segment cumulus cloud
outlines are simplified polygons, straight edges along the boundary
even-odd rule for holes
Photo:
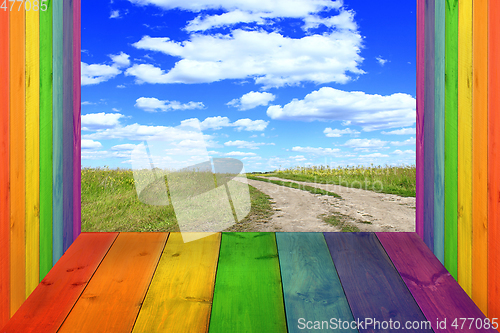
[[[326,128],[325,129],[323,133],[328,137],[340,137],[345,134],[349,134],[354,135],[360,134],[361,133],[355,130],[352,130],[348,128],[342,130],[338,129]]]
[[[397,93],[391,95],[385,96],[357,91],[351,92],[343,91],[329,87],[323,87],[306,95],[303,100],[294,99],[289,103],[284,106],[274,105],[268,107],[267,114],[271,119],[305,121],[324,120],[349,121],[351,124],[361,126],[363,131],[370,131],[398,127],[412,126],[416,121],[416,100],[411,96],[407,94]]]
[[[130,62],[129,57],[131,57],[123,52],[119,53],[121,54],[115,55],[109,55],[113,62],[115,67],[121,68],[122,67],[126,67],[130,66]]]
[[[376,58],[377,62],[382,66],[386,65],[384,64],[390,61],[386,59],[384,59],[380,56],[379,56],[377,57]]]
[[[407,150],[403,151],[398,149],[399,150],[395,150],[392,154],[397,155],[415,155],[416,153],[415,151],[411,150]]]
[[[231,152],[223,154],[225,156],[254,156],[257,154],[250,152],[246,152],[235,151]]]
[[[266,143],[262,143],[250,142],[242,140],[237,140],[233,141],[229,141],[224,143],[225,146],[234,146],[238,148],[258,149],[260,147],[258,146],[266,145]]]
[[[120,68],[127,67],[130,65],[129,55],[122,52],[117,55],[109,55],[113,62],[113,65],[99,64],[88,64],[84,62],[81,62],[81,85],[92,85],[107,81],[113,78],[122,73]]]
[[[246,118],[244,119],[240,119],[234,122],[233,125],[237,127],[235,128],[239,131],[245,130],[246,131],[263,131],[267,126],[269,122],[268,121],[260,120],[253,120]]]
[[[120,145],[116,145],[112,147],[111,146],[111,150],[126,151],[132,150],[136,148],[138,146],[134,144],[122,144]]]
[[[343,146],[349,147],[352,148],[382,148],[388,143],[385,141],[383,141],[379,139],[351,139],[346,142]]]
[[[383,131],[381,132],[382,134],[391,135],[415,135],[416,133],[416,128],[402,128],[400,129],[387,132]]]
[[[101,148],[102,146],[102,144],[100,142],[91,140],[81,140],[81,149],[94,149]]]
[[[120,11],[118,10],[113,10],[113,12],[112,10],[109,18],[120,18]]]
[[[247,118],[238,120],[232,123],[229,119],[230,118],[219,116],[213,117],[208,117],[204,120],[200,122],[197,118],[192,118],[181,121],[181,126],[187,126],[196,128],[200,128],[201,130],[205,130],[209,129],[216,130],[220,129],[224,127],[235,127],[239,131],[243,130],[248,131],[263,131],[267,126],[269,122],[262,120],[252,120]]]
[[[258,106],[266,106],[275,99],[275,95],[267,92],[255,92],[253,91],[243,95],[241,98],[231,100],[227,105],[238,108],[241,111],[252,109]]]
[[[112,128],[118,126],[120,123],[120,119],[124,117],[124,115],[117,113],[108,113],[102,112],[100,113],[87,114],[81,116],[81,121],[82,131],[90,131],[95,130]]]
[[[411,145],[415,145],[416,143],[416,139],[413,137],[411,137],[411,138],[404,141],[391,141],[391,144],[397,146]]]
[[[341,151],[339,150],[341,149],[333,148],[312,147],[303,147],[297,146],[290,149],[295,152],[306,153],[310,153],[318,155],[328,155],[335,154]]]
[[[166,111],[177,110],[200,109],[204,108],[204,104],[201,102],[191,102],[183,104],[177,101],[160,100],[156,98],[139,97],[136,101],[135,107],[142,109],[147,112]]]
[[[371,153],[373,154],[359,155],[360,158],[377,158],[388,157],[390,156],[385,154],[379,153]]]

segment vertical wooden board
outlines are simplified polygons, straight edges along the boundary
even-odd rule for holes
[[[216,271],[219,253],[221,234],[219,233],[204,237],[190,242],[184,243],[181,233],[171,233],[169,237],[134,327],[132,332],[208,332]]]
[[[459,25],[458,36],[459,40],[458,53],[458,95],[458,282],[470,296],[472,293],[472,185],[472,87],[473,83],[472,72],[472,0],[459,0]]]
[[[417,53],[416,57],[417,65],[416,92],[417,96],[416,107],[416,135],[417,139],[416,144],[416,226],[416,232],[424,239],[424,217],[423,213],[424,207],[424,137],[424,106],[425,84],[425,0],[417,0]]]
[[[9,177],[9,12],[1,10],[0,13],[0,219],[0,327],[4,326],[10,316],[9,300],[10,296],[10,276],[9,278],[10,265],[9,261],[10,257],[9,245],[10,239],[10,224]]]
[[[37,332],[57,332],[83,291],[118,235],[118,233],[83,233],[66,252],[23,304],[9,322],[0,332],[18,333]]]
[[[374,233],[324,233],[326,241],[355,320],[364,321],[367,317],[380,322],[392,320],[400,322],[402,326],[408,321],[416,321],[421,322],[426,320],[417,304]],[[381,331],[368,322],[363,328],[359,327],[359,332],[378,332]],[[420,329],[419,332],[432,332],[432,329]]]
[[[483,312],[487,315],[487,294],[488,228],[488,192],[487,188],[488,164],[488,134],[487,130],[488,126],[488,43],[488,0],[475,0],[473,10],[473,145],[472,149],[473,153],[472,159],[473,163],[473,180],[472,233],[472,298]]]
[[[63,255],[63,1],[52,1],[53,9],[53,181],[53,242],[53,264]]]
[[[63,161],[62,179],[63,193],[63,251],[70,247],[73,240],[73,0],[65,0],[63,3],[63,100]]]
[[[81,231],[81,0],[74,0],[73,7],[73,239],[77,238]]]
[[[169,233],[120,233],[97,270],[61,327],[58,332],[130,332],[134,324],[167,239]]]
[[[452,327],[454,318],[471,318],[485,322],[486,317],[445,268],[415,233],[376,233],[385,250],[403,279],[425,316],[431,322],[434,332],[463,332],[469,329],[470,321],[461,330],[462,321],[459,320],[459,327]],[[495,329],[485,329],[475,322],[469,332],[495,332]],[[437,321],[441,321],[447,320],[447,327],[437,326]]]
[[[446,0],[446,18],[445,35],[446,39],[445,48],[445,154],[445,266],[454,278],[457,279],[458,230],[457,219],[457,208],[458,150],[458,0]]]
[[[446,3],[443,1],[435,1],[435,88],[434,99],[435,103],[434,112],[434,210],[434,247],[433,251],[437,258],[444,264],[444,240],[445,236],[444,217],[444,173],[445,175],[444,161],[445,149],[444,151],[445,129],[445,13]]]
[[[432,251],[434,247],[434,140],[434,131],[435,83],[435,0],[425,0],[425,72],[424,127],[424,186],[423,194],[424,198],[423,209],[424,228],[423,229],[424,241]]]
[[[242,233],[222,233],[221,246],[218,264],[209,332],[286,332],[286,324],[276,242],[274,233],[259,233],[246,232]]]
[[[340,330],[344,332],[359,332],[355,328],[339,326],[343,322],[352,323],[354,319],[322,233],[286,233],[278,232],[276,236],[282,281],[288,332],[304,332],[303,322],[299,327],[299,319],[329,321],[324,329],[314,331],[323,332],[335,330]],[[330,322],[330,318],[335,318],[334,322]]]
[[[26,77],[25,81],[26,117],[26,157],[26,194],[26,275],[26,296],[27,298],[39,283],[39,225],[39,175],[39,145],[40,141],[39,132],[39,87],[39,11],[33,10],[31,2],[24,3],[26,9],[25,20],[26,27],[25,34],[26,41],[25,58],[25,69]]]
[[[500,23],[497,18],[500,17],[500,1],[489,1],[489,32],[488,53],[489,57],[488,80],[488,185],[488,296],[488,318],[500,318],[500,271],[500,245],[498,241],[500,238],[500,124],[500,96],[498,93],[500,90]]]
[[[52,134],[52,107],[53,103],[52,86],[52,7],[52,1],[48,1],[44,3],[48,6],[45,11],[40,10],[40,117],[40,282],[50,270],[52,266],[52,181],[53,176],[52,171],[52,149],[53,143]]]
[[[9,46],[10,52],[9,56],[10,66],[9,76],[10,80],[9,94],[10,104],[10,189],[10,259],[10,312],[12,316],[25,299],[25,261],[26,257],[25,248],[25,12],[22,6],[19,11],[15,10],[10,11],[9,24]]]

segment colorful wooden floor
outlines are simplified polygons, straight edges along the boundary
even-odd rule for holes
[[[225,333],[240,332],[395,332],[398,326],[408,332],[497,332],[493,329],[477,329],[487,319],[415,233],[219,233],[184,244],[180,233],[82,233],[3,329],[0,332],[217,332]],[[471,330],[470,319],[464,323],[460,318],[475,318]],[[433,328],[422,327],[427,320]],[[353,327],[360,322],[359,330]]]

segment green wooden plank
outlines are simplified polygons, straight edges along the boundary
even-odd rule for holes
[[[63,255],[63,157],[63,77],[63,1],[53,1],[53,12],[53,264]]]
[[[352,324],[354,319],[338,276],[325,240],[322,233],[280,233],[276,234],[286,313],[288,332],[302,332],[306,329],[314,328],[314,332],[330,332],[335,329],[344,332],[359,332]]]
[[[274,233],[222,233],[221,246],[215,286],[213,304],[209,332],[235,333],[240,332],[286,332],[286,326],[279,263],[276,242]]]
[[[458,193],[458,0],[446,0],[445,53],[445,159],[445,262],[445,266],[452,276],[457,279],[458,260],[457,256],[458,240],[458,223],[457,225]]]
[[[52,267],[52,159],[52,120],[52,60],[52,1],[43,2],[48,5],[45,11],[40,11],[40,283]]]

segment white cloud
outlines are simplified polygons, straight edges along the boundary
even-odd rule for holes
[[[359,55],[362,39],[358,32],[333,30],[330,34],[308,36],[301,38],[293,38],[285,37],[276,32],[237,30],[228,35],[216,35],[192,34],[189,41],[177,42],[166,37],[156,38],[146,36],[132,45],[140,49],[162,52],[169,55],[182,58],[168,72],[149,64],[137,64],[126,70],[126,75],[135,76],[137,83],[206,83],[229,79],[240,79],[253,78],[256,84],[263,85],[264,89],[298,84],[309,81],[319,84],[328,82],[345,83],[352,79],[351,75],[357,75],[365,73],[358,67],[363,59]]]
[[[124,117],[124,115],[117,113],[106,113],[102,112],[100,113],[87,114],[81,116],[81,121],[82,131],[89,131],[103,129],[107,129],[115,127],[120,124],[120,119]]]
[[[258,106],[266,106],[275,99],[275,95],[267,92],[255,92],[253,91],[243,95],[241,98],[231,100],[231,101],[226,104],[230,106],[237,107],[241,111],[252,109]]]
[[[414,155],[416,154],[415,151],[411,150],[408,150],[402,151],[398,149],[399,150],[395,150],[392,154],[399,155]]]
[[[342,130],[338,129],[326,128],[325,129],[323,133],[328,137],[340,137],[345,134],[349,134],[354,135],[360,134],[361,133],[355,130],[352,130],[348,128]]]
[[[88,101],[85,101],[81,102],[81,105],[93,105],[97,103],[93,103]]]
[[[373,154],[359,155],[360,158],[374,158],[389,157],[389,155],[378,153],[371,153]]]
[[[291,156],[288,158],[293,159],[298,162],[306,161],[307,159],[302,155],[298,155],[294,156]]]
[[[200,122],[197,118],[192,118],[181,121],[181,127],[189,127],[198,128],[201,130],[208,130],[206,129],[218,130],[224,127],[236,127],[236,130],[241,131],[241,130],[250,131],[263,131],[267,126],[269,122],[262,120],[252,120],[247,118],[238,120],[232,123],[230,122],[229,118],[220,116],[216,116],[214,117],[207,117],[204,121]]]
[[[101,64],[92,64],[90,65],[84,62],[81,62],[81,86],[88,85],[99,84],[99,83],[107,81],[112,78],[121,73],[121,71],[117,68],[112,66]]]
[[[243,130],[248,131],[263,131],[267,126],[269,122],[268,121],[260,120],[253,120],[246,118],[244,119],[240,119],[234,122],[233,125],[237,127],[235,128],[239,131]]]
[[[115,55],[109,55],[113,62],[115,67],[119,68],[123,67],[127,67],[130,66],[130,62],[129,57],[131,57],[123,52],[119,53],[121,54]]]
[[[318,90],[308,94],[303,100],[294,99],[283,107],[279,105],[268,106],[267,115],[273,119],[309,121],[318,120],[331,120],[342,121],[348,120],[352,124],[361,126],[364,131],[370,131],[389,128],[409,126],[413,125],[416,121],[416,102],[414,98],[408,94],[398,93],[386,96],[377,95],[373,95],[358,91],[351,92],[343,91],[329,87],[323,87]]]
[[[100,142],[91,140],[81,140],[81,149],[94,149],[101,148],[102,146],[102,144]]]
[[[120,11],[118,10],[114,10],[113,12],[112,10],[109,18],[120,18]]]
[[[117,88],[125,88],[125,85],[117,85]]]
[[[262,143],[250,142],[242,140],[236,140],[234,141],[229,141],[224,143],[225,146],[234,146],[238,148],[258,149],[259,146],[266,145],[266,143]]]
[[[333,16],[324,18],[317,15],[309,15],[304,18],[305,23],[303,29],[308,30],[316,28],[321,25],[325,25],[327,27],[334,27],[339,30],[349,30],[356,31],[358,27],[354,20],[354,12],[350,11],[342,10],[337,16]]]
[[[390,61],[386,59],[384,59],[380,56],[379,56],[377,57],[376,58],[376,59],[381,66],[382,66],[386,65],[384,64]]]
[[[326,155],[335,154],[341,151],[339,150],[341,149],[333,148],[335,149],[330,148],[326,148],[318,147],[317,148],[311,147],[304,147],[296,146],[291,149],[292,151],[297,152],[306,153],[310,153],[320,155]]]
[[[413,137],[411,137],[411,138],[404,141],[391,141],[391,144],[397,146],[411,145],[415,145],[416,143],[416,139]]]
[[[254,156],[257,154],[250,152],[246,152],[235,151],[231,152],[223,154],[225,156]]]
[[[139,97],[136,101],[135,107],[142,109],[145,111],[151,112],[162,111],[179,110],[198,109],[202,109],[205,105],[201,102],[191,102],[183,104],[177,101],[160,100],[156,98]]]
[[[400,129],[387,132],[383,131],[382,130],[381,134],[392,135],[415,135],[416,133],[416,128],[402,128]]]
[[[112,147],[111,146],[111,150],[126,151],[135,149],[138,146],[134,144],[122,144],[120,145],[116,145]]]
[[[382,148],[388,143],[385,141],[383,141],[379,139],[349,139],[343,146],[354,148]]]

